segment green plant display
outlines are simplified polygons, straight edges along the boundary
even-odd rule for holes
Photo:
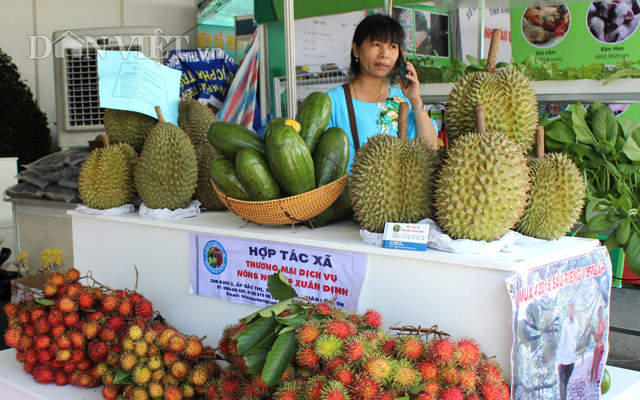
[[[635,273],[640,273],[640,217],[637,212],[640,205],[640,122],[621,116],[617,118],[609,107],[596,103],[585,112],[579,102],[572,111],[563,111],[555,121],[550,121],[543,117],[539,123],[546,127],[546,149],[565,153],[572,159],[581,171],[587,182],[587,194],[586,203],[581,220],[588,230],[594,232],[611,231],[605,244],[610,251],[619,246],[626,250],[628,267]]]

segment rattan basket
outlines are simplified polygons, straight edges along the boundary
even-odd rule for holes
[[[324,186],[298,195],[267,201],[247,201],[230,198],[223,193],[212,183],[214,189],[221,200],[231,211],[240,217],[258,224],[269,225],[278,225],[300,223],[316,216],[328,208],[337,198],[346,186],[349,176],[348,174]]]

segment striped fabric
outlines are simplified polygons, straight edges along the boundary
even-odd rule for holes
[[[257,102],[258,73],[259,69],[259,44],[260,40],[259,35],[260,30],[256,29],[245,57],[238,69],[229,89],[227,97],[223,106],[217,114],[217,119],[220,121],[232,122],[246,127],[252,130],[254,129],[254,118],[259,114],[256,102]]]

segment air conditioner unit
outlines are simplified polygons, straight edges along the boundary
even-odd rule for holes
[[[72,147],[87,145],[87,141],[104,132],[103,111],[100,107],[97,62],[97,50],[108,50],[138,51],[152,58],[151,48],[155,27],[115,27],[109,28],[83,29],[59,31],[54,32],[52,40],[54,55],[54,75],[58,146],[64,149]]]

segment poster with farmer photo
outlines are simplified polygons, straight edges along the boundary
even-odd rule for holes
[[[611,261],[606,248],[601,247],[588,254],[522,272],[508,279],[507,285],[512,301],[512,311],[513,344],[511,353],[512,371],[512,398],[519,400],[531,399],[596,400],[600,398],[600,383],[608,352],[609,307],[611,284]]]

